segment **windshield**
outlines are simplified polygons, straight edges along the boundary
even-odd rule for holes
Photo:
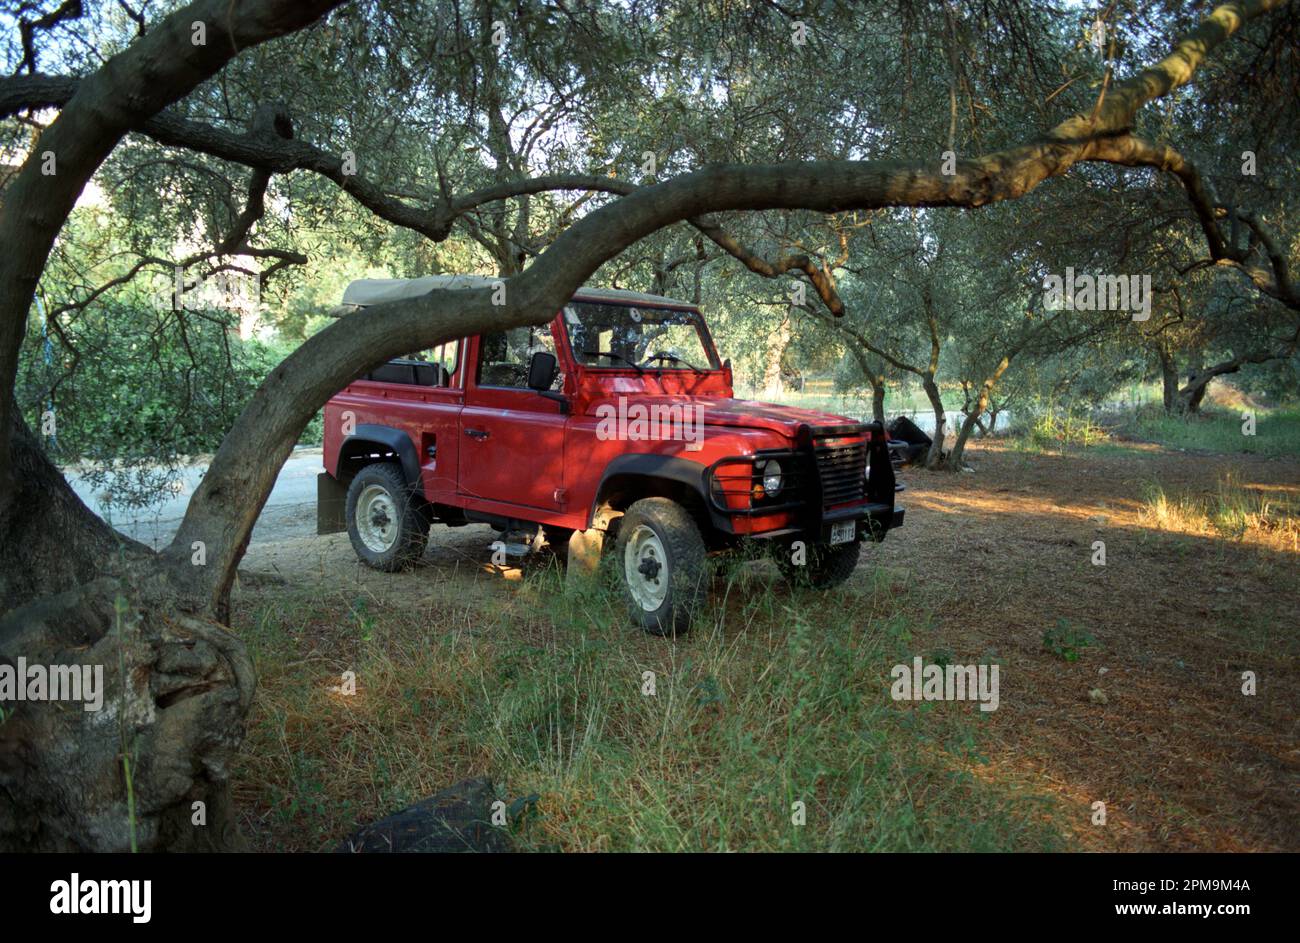
[[[564,316],[574,357],[580,365],[597,368],[630,368],[661,370],[707,370],[720,368],[707,335],[703,320],[697,312],[653,307],[577,301],[565,307]]]

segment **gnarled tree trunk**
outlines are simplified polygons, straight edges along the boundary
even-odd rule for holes
[[[173,585],[151,550],[116,533],[84,506],[14,410],[10,444],[15,486],[10,513],[0,519],[0,660],[10,666],[67,666],[100,681],[80,692],[83,701],[29,700],[6,704],[9,714],[0,725],[0,849],[48,851],[219,850],[240,847],[228,789],[228,766],[239,746],[254,690],[253,664],[240,640],[210,618],[178,609]]]
[[[89,670],[102,704],[87,711],[83,703],[45,699],[54,692],[31,690],[32,698],[6,703],[0,730],[0,850],[128,850],[228,848],[237,842],[225,770],[239,744],[253,692],[253,667],[241,643],[215,621],[226,594],[183,595],[178,566],[114,532],[81,503],[27,428],[11,394],[31,300],[57,236],[87,182],[125,135],[217,73],[238,52],[312,23],[340,0],[199,0],[165,17],[92,74],[70,83],[58,117],[42,132],[0,205],[0,439],[0,659],[7,664]],[[194,26],[205,27],[207,42],[193,43]],[[45,154],[55,162],[56,173],[45,173]],[[28,694],[26,676],[14,678]]]

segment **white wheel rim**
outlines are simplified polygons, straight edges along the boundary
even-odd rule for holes
[[[358,533],[365,546],[374,553],[383,553],[391,549],[397,539],[399,516],[396,504],[389,492],[382,485],[372,484],[365,487],[358,499],[355,514]]]
[[[644,611],[651,612],[659,609],[667,596],[669,583],[669,568],[667,554],[661,541],[653,529],[641,523],[635,529],[627,541],[624,552],[625,581],[634,600]]]

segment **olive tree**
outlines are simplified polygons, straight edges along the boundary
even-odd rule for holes
[[[42,73],[40,41],[54,29],[75,29],[80,3],[34,19],[27,4],[11,4],[8,16],[21,22],[22,53],[15,72],[0,81],[0,117],[58,109],[35,136],[0,205],[0,597],[0,655],[40,662],[103,665],[111,711],[97,715],[28,701],[0,727],[0,844],[7,848],[92,849],[228,847],[237,840],[229,804],[227,761],[239,746],[256,679],[241,641],[226,628],[231,585],[258,515],[299,432],[327,398],[365,369],[395,355],[487,329],[543,323],[600,267],[661,229],[683,223],[708,229],[715,214],[779,210],[833,213],[889,207],[977,208],[1019,198],[1085,162],[1155,167],[1181,180],[1213,257],[1258,269],[1258,289],[1297,304],[1283,256],[1227,240],[1222,229],[1229,218],[1253,225],[1248,213],[1219,205],[1194,164],[1169,143],[1138,133],[1143,107],[1188,83],[1205,61],[1244,26],[1286,5],[1282,0],[1226,2],[1175,41],[1171,50],[1054,123],[1000,128],[990,144],[947,160],[934,147],[884,156],[790,154],[777,161],[704,162],[648,183],[589,173],[586,166],[564,173],[505,170],[479,186],[445,165],[430,193],[395,185],[325,135],[309,138],[298,131],[306,125],[279,102],[242,114],[188,108],[190,96],[220,101],[223,68],[260,57],[265,43],[294,41],[342,3],[338,0],[197,0],[152,20],[140,16],[130,37],[63,74]],[[344,316],[311,337],[269,372],[222,440],[171,544],[156,553],[119,536],[79,501],[20,415],[12,392],[35,293],[64,224],[86,185],[128,134],[248,169],[248,204],[233,233],[245,243],[271,178],[302,172],[329,182],[384,221],[438,243],[489,205],[555,191],[601,194],[495,290],[438,292]],[[492,34],[510,15],[467,16],[457,2],[395,8],[412,19],[431,14],[475,56],[493,55]],[[873,29],[845,7],[823,33],[834,40]],[[585,54],[598,54],[600,17],[569,23]],[[394,43],[383,52],[406,57],[419,73],[437,50],[401,49]],[[936,32],[953,31],[942,6],[916,8]],[[769,8],[770,28],[794,37],[794,16]],[[790,55],[818,56],[817,28]],[[832,280],[808,273],[819,296],[834,298]],[[366,57],[346,49],[339,60],[355,56],[356,81],[365,82]],[[195,803],[204,803],[207,826],[195,827]],[[440,88],[418,86],[405,96],[438,95]],[[1067,92],[1055,101],[1082,105],[1079,95]],[[448,114],[469,113],[454,96]],[[949,91],[963,87],[955,71]]]

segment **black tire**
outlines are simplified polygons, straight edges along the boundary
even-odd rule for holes
[[[686,632],[707,591],[707,552],[699,529],[691,515],[680,505],[666,498],[655,497],[636,501],[626,512],[620,521],[613,560],[622,590],[634,622],[653,635],[672,636]],[[639,554],[635,586],[628,578],[627,566]],[[661,591],[663,600],[654,609],[648,608]],[[650,540],[643,528],[654,536]]]
[[[791,546],[786,545],[782,551],[778,551],[777,563],[788,581],[795,586],[817,589],[828,589],[843,584],[853,573],[860,559],[862,543],[855,541],[837,545],[813,544],[806,547],[806,561],[801,565],[793,563]]]
[[[353,479],[348,490],[346,502],[347,531],[357,556],[364,564],[381,571],[392,572],[402,569],[421,557],[427,544],[429,525],[427,517],[416,504],[399,467],[391,463],[374,463],[365,466]],[[358,506],[364,502],[369,514],[369,527],[358,521]]]

